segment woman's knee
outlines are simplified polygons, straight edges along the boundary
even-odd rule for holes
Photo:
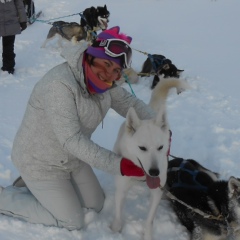
[[[92,206],[94,207],[92,207],[96,212],[100,212],[103,208],[105,200],[105,195],[103,191],[101,194],[99,194],[97,198],[96,197],[94,202],[93,200]]]
[[[84,216],[80,215],[82,216],[72,216],[71,218],[62,220],[57,220],[59,228],[60,227],[62,227],[67,229],[71,231],[75,230],[79,230],[83,228],[84,226]]]
[[[82,168],[76,169],[72,174],[72,182],[78,196],[80,200],[82,207],[87,208],[93,209],[97,212],[101,211],[103,207],[105,199],[105,195],[103,190],[96,176],[91,167],[87,164],[82,164]]]

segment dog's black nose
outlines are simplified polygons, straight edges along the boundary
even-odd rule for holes
[[[150,169],[149,171],[149,175],[152,176],[159,176],[160,171],[158,170],[160,169]]]

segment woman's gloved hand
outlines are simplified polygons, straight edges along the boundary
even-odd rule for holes
[[[20,23],[21,31],[24,31],[27,27],[27,23],[26,22],[22,22]]]

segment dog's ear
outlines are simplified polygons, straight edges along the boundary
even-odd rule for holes
[[[93,13],[96,11],[96,8],[92,6],[90,9],[90,12]]]
[[[169,59],[164,59],[163,62],[165,64],[172,64],[172,61]]]
[[[126,127],[129,134],[133,135],[136,131],[137,129],[140,125],[141,120],[139,118],[136,112],[133,107],[129,107],[131,108],[129,109],[126,117]]]
[[[233,197],[234,193],[238,192],[239,194],[240,190],[240,183],[239,179],[236,178],[232,176],[229,178],[228,185],[228,195],[230,199]]]

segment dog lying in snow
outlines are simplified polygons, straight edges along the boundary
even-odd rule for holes
[[[153,108],[157,115],[154,119],[146,120],[140,120],[137,115],[134,109],[130,108],[126,116],[126,120],[120,128],[118,136],[114,147],[114,151],[125,158],[130,159],[138,166],[142,168],[145,173],[144,179],[149,187],[151,194],[151,201],[146,222],[146,227],[144,233],[144,240],[152,240],[152,228],[154,216],[161,199],[163,190],[155,185],[160,183],[163,188],[166,182],[168,162],[167,154],[169,147],[169,128],[166,116],[166,100],[168,93],[171,88],[185,89],[189,88],[188,84],[182,80],[169,78],[159,82],[153,91],[149,105]],[[132,181],[136,181],[136,179],[123,176],[116,176],[116,191],[115,196],[116,202],[115,217],[111,225],[111,228],[115,233],[121,230],[123,224],[122,219],[122,212],[123,202]]]
[[[182,224],[191,232],[191,240],[240,240],[240,180],[234,177],[230,177],[227,181],[223,180],[219,180],[219,174],[203,167],[197,162],[193,160],[185,160],[181,158],[175,158],[169,162],[167,178],[167,186],[170,192],[178,199],[184,202],[188,207],[173,199],[171,201],[173,208]],[[194,210],[200,210],[200,213]]]

